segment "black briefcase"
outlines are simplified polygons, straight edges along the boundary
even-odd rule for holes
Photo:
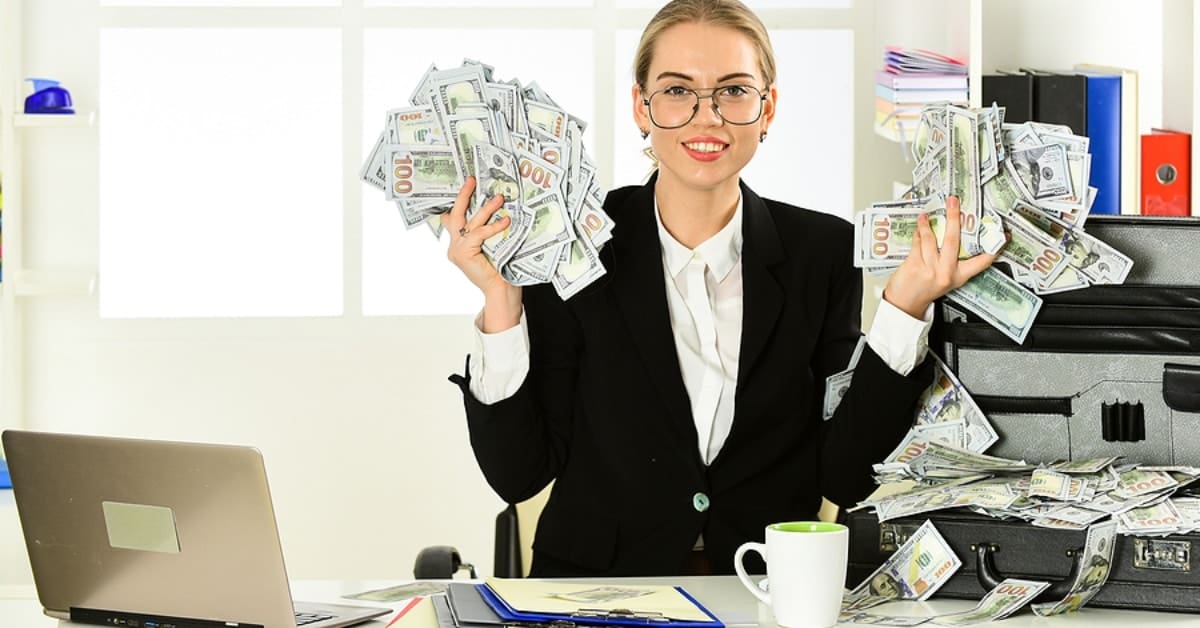
[[[1036,527],[1020,520],[1002,520],[959,510],[932,512],[928,516],[963,564],[961,568],[935,595],[944,597],[978,599],[1008,577],[1052,582],[1052,586],[1038,597],[1043,601],[1058,601],[1066,596],[1075,577],[1079,550],[1084,547],[1086,530],[1067,530]],[[1092,606],[1149,610],[1200,612],[1200,569],[1195,562],[1200,551],[1200,533],[1156,538],[1117,536],[1112,565],[1107,582],[1088,604]],[[925,514],[898,519],[879,524],[874,513],[859,511],[848,516],[851,533],[848,564],[847,586],[854,587],[866,578],[926,520]]]
[[[1024,343],[1019,345],[971,313],[944,299],[937,309],[931,343],[991,421],[1001,439],[986,453],[1033,463],[1121,455],[1127,463],[1200,466],[1200,218],[1096,217],[1089,219],[1085,230],[1133,259],[1134,267],[1123,285],[1102,286],[1045,296],[1043,307]],[[963,511],[941,511],[880,524],[873,513],[862,511],[849,515],[851,540],[848,586],[857,585],[929,517],[963,562],[963,567],[937,594],[977,599],[1006,576],[1063,583],[1043,593],[1041,600],[1061,599],[1073,579],[1074,550],[1083,547],[1086,532],[1035,527],[1021,520],[1000,520]],[[1200,534],[1152,538],[1119,536],[1110,580],[1090,604],[1098,606],[1200,612],[1200,565],[1193,564],[1200,549]]]

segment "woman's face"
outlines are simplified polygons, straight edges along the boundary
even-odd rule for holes
[[[740,172],[757,150],[760,135],[765,132],[774,116],[775,89],[764,84],[757,50],[748,37],[733,29],[701,23],[687,23],[674,26],[663,32],[655,44],[644,95],[636,85],[633,90],[635,117],[640,127],[649,130],[651,143],[660,165],[659,182],[700,190],[710,190],[736,183]],[[702,96],[699,109],[691,121],[678,129],[661,129],[651,123],[648,108],[641,102],[655,93],[673,87],[694,89]],[[714,87],[730,87],[740,85],[753,87],[767,94],[761,118],[757,122],[747,125],[728,124],[714,111],[708,95]]]

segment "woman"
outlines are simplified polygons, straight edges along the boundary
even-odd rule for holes
[[[861,274],[852,266],[853,229],[838,218],[760,198],[738,179],[776,115],[775,63],[766,30],[756,16],[737,0],[675,0],[657,12],[642,36],[635,62],[633,113],[660,162],[648,184],[612,190],[603,205],[615,222],[614,238],[601,254],[608,275],[564,303],[547,284],[523,289],[508,285],[481,253],[481,242],[507,226],[507,219],[485,224],[501,202],[493,198],[468,223],[464,213],[475,182],[469,180],[444,222],[452,234],[448,256],[484,292],[485,304],[477,322],[479,346],[468,358],[467,377],[453,376],[464,394],[472,446],[488,482],[506,502],[523,501],[555,481],[536,533],[531,576],[665,575],[732,572],[733,550],[745,540],[761,540],[766,523],[815,518],[823,495],[840,504],[853,504],[872,490],[871,467],[894,447],[912,422],[915,400],[933,376],[929,368],[919,368],[933,300],[992,263],[984,256],[958,263],[958,205],[950,208],[943,256],[924,218],[912,254],[893,276],[850,387],[832,420],[821,421],[825,377],[843,369],[860,335]]]

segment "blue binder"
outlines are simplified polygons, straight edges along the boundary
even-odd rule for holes
[[[1080,72],[1087,78],[1087,134],[1090,139],[1090,151],[1092,155],[1090,184],[1098,189],[1096,198],[1090,214],[1120,214],[1121,192],[1121,76]]]
[[[7,464],[4,460],[0,460],[0,489],[11,488],[11,481],[8,469]]]
[[[712,621],[675,620],[658,615],[616,611],[600,612],[593,612],[583,609],[571,614],[541,613],[527,612],[516,610],[485,584],[475,585],[481,596],[503,621],[528,626],[553,626],[553,628],[571,628],[577,626],[624,626],[642,628],[649,626],[668,628],[724,628],[724,624],[681,587],[674,587],[677,591],[692,603]]]

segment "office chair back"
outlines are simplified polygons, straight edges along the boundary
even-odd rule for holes
[[[520,528],[517,507],[511,504],[498,514],[495,520],[495,531],[493,573],[496,577],[507,578],[519,578],[525,575],[523,564],[520,539]]]

